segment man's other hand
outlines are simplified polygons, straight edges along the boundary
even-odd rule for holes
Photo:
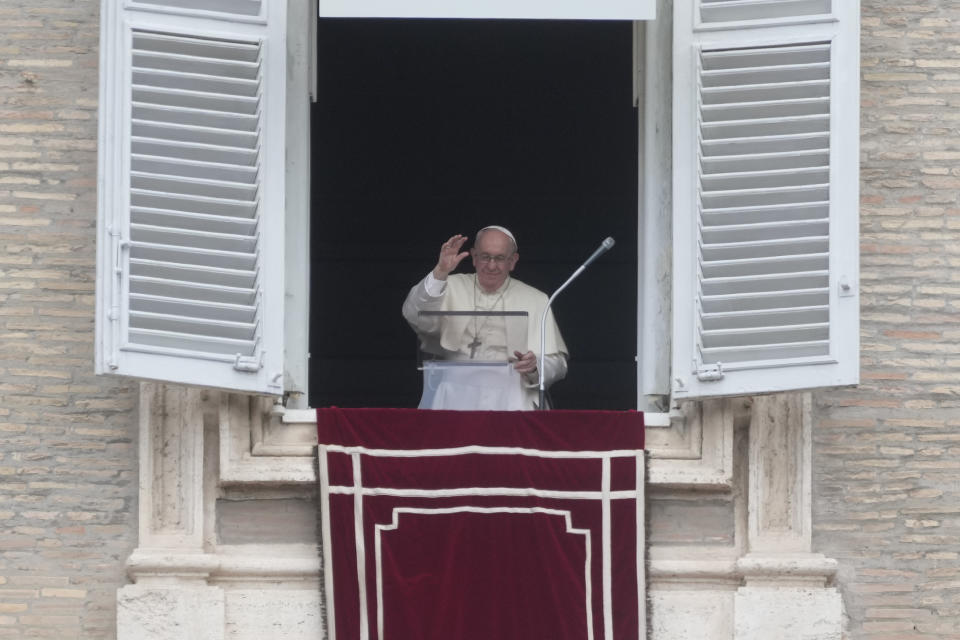
[[[537,371],[537,359],[534,353],[530,351],[523,353],[515,350],[514,354],[517,360],[514,364],[514,368],[520,373],[525,374],[531,374]]]

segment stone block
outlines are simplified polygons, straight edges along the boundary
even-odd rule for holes
[[[756,587],[746,586],[739,589],[734,598],[734,640],[838,640],[842,638],[843,611],[840,594],[833,588],[773,587]]]
[[[319,589],[310,590],[288,589],[226,589],[226,617],[225,638],[231,640],[316,640],[324,637],[322,625],[320,594]]]
[[[225,640],[225,598],[222,588],[205,586],[195,587],[178,586],[174,587],[128,585],[117,591],[117,640]]]
[[[732,590],[694,589],[654,589],[649,593],[650,613],[650,637],[659,640],[727,640],[733,637],[734,602]],[[770,635],[765,640],[779,639],[779,635]]]

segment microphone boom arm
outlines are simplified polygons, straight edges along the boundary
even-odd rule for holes
[[[545,346],[546,319],[554,299],[595,260],[602,254],[614,246],[614,241],[611,236],[604,240],[599,248],[579,267],[573,273],[549,298],[541,317],[540,330],[540,352],[538,358],[539,386],[539,410],[545,410]]]

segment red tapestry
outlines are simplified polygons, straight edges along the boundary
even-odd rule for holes
[[[318,409],[320,493],[328,638],[336,640],[637,640],[645,637],[643,537],[643,422],[641,413],[595,411],[503,412],[426,411],[402,409],[334,409]]]

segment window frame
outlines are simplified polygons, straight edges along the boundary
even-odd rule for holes
[[[656,0],[566,0],[562,3],[549,0],[469,0],[452,3],[440,3],[430,0],[406,0],[399,2],[392,0],[319,0],[319,16],[331,18],[417,18],[470,19],[627,20],[649,20],[655,17]]]

